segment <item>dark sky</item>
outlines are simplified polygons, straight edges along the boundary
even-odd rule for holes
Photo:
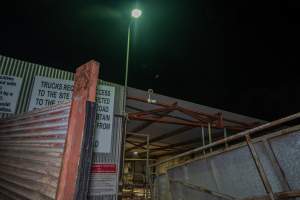
[[[144,0],[137,3],[143,10],[143,15],[134,26],[129,77],[129,86],[144,89],[152,88],[155,92],[238,113],[269,120],[298,112],[300,108],[299,81],[297,69],[300,63],[299,58],[300,53],[299,6],[296,1],[284,0],[179,0]],[[23,0],[9,0],[1,2],[0,9],[1,30],[0,35],[0,54],[41,64],[58,67],[74,72],[75,67],[93,58],[101,62],[101,78],[108,81],[119,83],[123,83],[127,32],[130,11],[135,5],[137,1],[113,0]]]

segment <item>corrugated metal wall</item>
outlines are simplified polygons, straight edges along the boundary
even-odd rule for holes
[[[251,154],[247,145],[240,145],[237,147],[233,147],[231,150],[215,154],[202,159],[195,160],[179,166],[169,169],[165,178],[169,180],[170,184],[170,193],[173,200],[179,199],[194,200],[202,199],[204,200],[221,199],[206,192],[202,192],[187,185],[189,184],[202,187],[218,193],[225,194],[238,199],[263,196],[267,195]],[[276,133],[260,138],[253,140],[254,146],[260,160],[265,171],[274,193],[286,191],[300,191],[300,127],[296,127],[295,130],[285,135],[280,135]],[[159,185],[160,195],[157,199],[165,199],[167,191],[164,185]]]
[[[66,103],[57,106],[46,108],[0,120],[0,193],[4,198],[0,199],[13,199],[18,200],[35,199],[44,200],[55,199],[57,186],[61,165],[61,161],[63,154],[65,141],[65,137],[67,132],[70,107],[70,103]]]
[[[14,76],[18,77],[23,78],[19,99],[16,110],[16,114],[22,113],[27,111],[27,107],[30,100],[31,89],[35,76],[43,76],[51,78],[63,79],[68,80],[74,80],[74,75],[73,73],[40,65],[11,58],[4,56],[0,55],[0,75],[5,75]],[[7,114],[0,114],[0,118],[10,116]]]
[[[6,75],[19,77],[23,79],[19,100],[17,106],[16,113],[21,113],[26,112],[30,100],[31,92],[35,76],[42,76],[50,78],[62,79],[67,80],[74,80],[74,74],[70,72],[63,71],[45,66],[19,60],[0,55],[0,75]],[[119,168],[121,150],[122,136],[122,118],[117,116],[122,113],[123,103],[123,97],[124,87],[120,85],[100,80],[98,82],[99,85],[107,85],[115,87],[115,100],[114,111],[115,115],[113,124],[112,147],[112,153],[98,153],[94,154],[93,159],[93,163],[115,163]],[[92,199],[116,199],[118,195],[110,195],[106,196],[99,196],[89,197]],[[0,118],[10,116],[7,114],[0,114]],[[101,75],[101,65],[100,67],[100,77]],[[117,169],[118,173],[120,169]]]

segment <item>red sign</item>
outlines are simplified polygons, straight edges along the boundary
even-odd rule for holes
[[[91,168],[92,173],[116,173],[117,169],[116,164],[93,164]]]

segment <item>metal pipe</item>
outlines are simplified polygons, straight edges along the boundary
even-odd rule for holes
[[[141,158],[126,158],[125,161],[144,161],[147,159]],[[154,159],[150,159],[149,157],[149,161],[152,160],[156,160]]]
[[[131,135],[139,137],[148,137],[148,135],[147,134],[135,133],[127,131],[127,135]]]
[[[212,142],[212,136],[211,133],[212,135],[211,130],[211,125],[212,124],[208,123],[208,132],[209,140],[209,144],[213,143]],[[212,148],[210,148],[210,152],[212,152]]]
[[[131,20],[128,26],[127,43],[126,58],[125,75],[124,89],[123,100],[123,114],[127,113],[126,112],[126,108],[127,94],[128,77],[129,60],[130,50],[130,46],[131,30],[131,26],[132,22]]]
[[[227,137],[227,130],[228,129],[224,128],[224,136],[225,140]],[[228,148],[228,142],[226,140],[225,145],[225,148]]]
[[[149,175],[150,177],[149,164],[149,150],[150,146],[148,145],[150,145],[149,140],[149,135],[147,135],[147,148],[146,163],[146,191],[145,189],[146,193],[146,199],[148,199],[148,190],[150,190],[150,179]]]
[[[127,124],[127,118],[125,117],[124,116],[122,120],[123,122],[123,146],[122,151],[123,149],[122,156],[120,163],[121,166],[120,167],[121,171],[120,169],[120,175],[119,180],[121,180],[121,184],[122,188],[121,187],[121,192],[123,192],[124,182],[124,176],[123,176],[125,168],[124,169],[125,163],[125,156],[126,144],[126,140]]]
[[[127,120],[128,116],[126,112],[127,94],[128,75],[129,60],[130,48],[131,27],[131,22],[132,22],[131,20],[128,26],[127,43],[126,57],[125,76],[124,88],[123,99],[123,120],[123,148],[121,164],[121,170],[122,168],[120,175],[123,174],[124,174],[125,156],[126,145],[127,129]],[[123,178],[121,178],[122,182],[122,189],[124,185],[124,178],[123,176],[122,176]]]
[[[228,200],[236,200],[238,199],[229,195],[214,191],[213,191],[202,186],[192,184],[184,181],[169,179],[171,181],[169,182],[178,183],[191,189],[194,190],[209,194],[215,197],[216,197]]]
[[[213,147],[224,143],[230,141],[238,139],[243,137],[248,134],[250,135],[251,134],[260,131],[264,130],[273,126],[279,125],[286,122],[296,119],[300,117],[300,112],[271,122],[269,122],[260,126],[247,130],[241,132],[237,134],[212,143],[202,147],[202,146],[188,151],[172,157],[166,159],[150,165],[150,167],[157,166],[161,164],[187,155]]]
[[[300,191],[294,190],[296,191],[280,192],[274,194],[276,195],[278,199],[287,199],[291,198],[300,197]],[[259,196],[257,197],[244,198],[240,200],[269,200],[269,197],[267,196]]]
[[[205,146],[205,135],[204,128],[202,125],[201,129],[202,135],[202,146]],[[203,151],[204,156],[206,152],[205,153],[205,148]]]

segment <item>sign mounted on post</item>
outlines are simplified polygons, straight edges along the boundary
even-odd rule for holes
[[[7,113],[14,114],[16,110],[17,102],[19,97],[22,81],[22,79],[17,77],[11,76],[0,75],[0,113]]]
[[[102,85],[99,87],[98,85],[97,91],[96,104],[97,102],[96,120],[96,124],[95,145],[94,152],[99,153],[109,153],[111,152],[112,132],[113,128],[114,108],[114,104],[115,88],[110,86]]]
[[[72,93],[74,81],[68,80],[54,79],[45,77],[37,76],[36,75],[33,87],[29,106],[28,110],[30,111],[36,109],[41,108],[68,101],[71,101],[72,97]]]
[[[93,164],[91,168],[91,175],[92,173],[89,191],[89,195],[91,196],[95,196],[102,195],[100,196],[109,195],[116,195],[117,193],[117,169],[116,164],[110,164],[104,163],[106,164]]]

